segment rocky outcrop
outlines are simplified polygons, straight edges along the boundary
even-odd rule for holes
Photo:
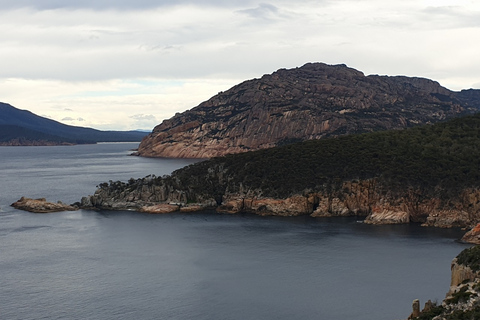
[[[192,109],[162,122],[140,144],[137,155],[149,157],[208,158],[228,154],[268,148],[297,141],[308,140],[355,133],[401,128],[440,121],[463,114],[472,113],[480,107],[480,94],[475,90],[468,90],[457,93],[440,86],[437,82],[421,78],[380,76],[376,75],[366,76],[361,72],[343,65],[328,65],[321,63],[309,63],[301,67],[293,69],[280,69],[272,74],[244,82],[227,91],[222,92]]]
[[[480,315],[480,273],[478,269],[480,265],[480,248],[478,246],[463,250],[453,261],[451,267],[452,272],[450,289],[441,304],[433,303],[429,300],[425,305],[425,307],[421,312],[419,309],[420,304],[418,300],[414,300],[412,313],[408,319],[424,319],[441,320],[464,319],[479,319]]]
[[[224,202],[217,208],[217,212],[230,213],[251,212],[260,215],[290,216],[307,215],[312,213],[315,203],[318,202],[314,194],[303,196],[297,195],[284,199],[262,198],[244,196],[232,195],[225,197]]]
[[[48,213],[66,211],[73,211],[78,210],[78,208],[70,205],[64,204],[60,201],[56,203],[47,202],[45,198],[36,199],[32,199],[23,197],[11,205],[14,208],[26,211],[37,213]]]
[[[459,263],[457,257],[452,261],[451,268],[451,279],[450,290],[448,294],[451,294],[457,290],[459,286],[467,281],[470,282],[474,280],[479,277],[479,273],[472,270],[469,266]]]
[[[377,225],[382,224],[405,224],[410,222],[410,217],[409,213],[405,211],[387,207],[372,207],[372,213],[369,214],[364,221],[364,223],[369,224],[375,224]]]
[[[164,213],[170,213],[175,212],[180,210],[180,206],[171,204],[157,204],[155,205],[148,205],[144,206],[139,209],[140,212],[151,213],[161,214]]]
[[[476,226],[469,231],[463,236],[461,240],[464,242],[475,244],[480,244],[480,224],[477,224]]]
[[[158,184],[154,182],[163,180],[152,175],[150,176],[136,180],[131,180],[127,183],[110,181],[110,184],[104,183],[99,186],[94,195],[83,197],[77,205],[82,208],[89,209],[114,210],[128,210],[152,213],[166,213],[178,211],[185,212],[199,211],[218,206],[214,199],[207,197],[203,198],[198,196],[198,203],[193,203],[187,199],[187,192],[177,189],[172,185],[166,183]]]

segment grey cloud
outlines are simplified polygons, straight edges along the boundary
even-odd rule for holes
[[[273,16],[278,16],[279,14],[279,9],[275,6],[271,4],[265,3],[261,3],[255,8],[248,9],[242,10],[238,10],[237,12],[245,14],[253,18],[258,19],[269,19]]]
[[[102,1],[94,0],[72,1],[54,0],[19,0],[15,1],[7,0],[0,0],[0,10],[15,8],[30,7],[40,10],[61,9],[78,9],[78,8],[98,10],[111,9],[125,10],[138,9],[143,9],[186,4],[192,4],[200,6],[218,6],[223,7],[242,6],[254,1],[236,0],[225,1],[219,0],[164,0],[160,1],[150,0],[106,0]]]
[[[473,11],[469,11],[465,8],[458,6],[438,6],[436,7],[428,7],[423,10],[424,17],[423,18],[427,20],[437,20],[443,24],[440,27],[446,28],[457,27],[480,27],[480,13]]]
[[[80,117],[76,118],[77,119],[70,117],[65,117],[60,120],[62,121],[76,121],[83,122],[86,120]]]
[[[156,121],[156,117],[154,115],[148,114],[150,115],[141,114],[137,114],[129,117],[137,121]]]

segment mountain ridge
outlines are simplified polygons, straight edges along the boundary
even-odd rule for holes
[[[71,126],[49,119],[39,116],[27,110],[21,110],[9,104],[0,102],[0,145],[12,146],[27,145],[58,145],[81,144],[101,142],[139,142],[147,134],[143,132],[133,131],[103,131],[91,128]]]
[[[361,72],[345,65],[329,65],[322,63],[308,63],[303,66],[292,69],[281,69],[257,79],[247,80],[215,96],[193,108],[164,121],[142,140],[137,155],[149,157],[207,158],[273,147],[294,142],[357,133],[404,128],[421,124],[427,124],[467,114],[472,114],[480,109],[480,90],[468,90],[455,92],[443,87],[436,81],[418,77],[365,75]]]

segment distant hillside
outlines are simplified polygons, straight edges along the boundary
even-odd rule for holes
[[[460,92],[453,92],[428,79],[399,76],[394,77],[373,75],[366,76],[361,72],[343,65],[328,65],[321,63],[310,63],[301,67],[287,70],[283,69],[257,79],[249,80],[215,96],[192,109],[162,122],[140,143],[138,155],[153,157],[182,157],[205,158],[262,149],[305,140],[317,139],[348,134],[403,128],[430,123],[476,112],[480,109],[480,90],[467,90]]]
[[[44,145],[94,143],[99,142],[135,142],[140,141],[147,134],[143,132],[133,131],[102,131],[90,128],[71,126],[63,124],[53,120],[38,116],[29,111],[18,109],[6,103],[0,103],[0,145]]]

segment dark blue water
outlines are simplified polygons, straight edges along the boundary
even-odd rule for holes
[[[2,185],[0,192],[0,319],[311,319],[366,319],[402,319],[409,315],[413,298],[443,300],[450,282],[450,262],[465,246],[455,241],[462,231],[425,228],[413,225],[393,226],[368,226],[349,218],[315,219],[306,217],[294,218],[259,217],[251,215],[219,215],[213,212],[185,214],[151,215],[129,212],[104,212],[80,211],[49,214],[35,214],[12,209],[8,206],[23,195],[67,202],[77,201],[84,195],[93,193],[97,184],[110,180],[126,180],[151,174],[162,175],[192,162],[187,160],[148,159],[126,156],[134,144],[105,144],[90,146],[58,147],[0,147],[0,170]]]

